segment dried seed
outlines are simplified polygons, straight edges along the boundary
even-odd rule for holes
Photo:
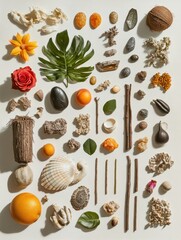
[[[93,85],[95,85],[97,81],[97,78],[95,76],[91,76],[90,80],[90,84]]]
[[[109,16],[109,19],[112,24],[116,24],[118,20],[118,13],[114,11],[112,11]]]

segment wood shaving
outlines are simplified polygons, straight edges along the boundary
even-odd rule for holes
[[[169,169],[173,166],[174,162],[171,158],[167,153],[161,152],[163,153],[159,153],[154,156],[149,160],[148,169],[152,172],[157,173],[155,174],[160,174],[164,172],[165,170]]]
[[[24,110],[26,110],[31,107],[31,100],[30,100],[26,97],[21,97],[18,101],[18,103],[21,109],[22,108]]]
[[[97,86],[94,90],[97,92],[100,92],[107,89],[108,87],[109,85],[110,87],[110,83],[111,84],[109,80],[107,80]]]
[[[149,208],[147,214],[147,218],[149,226],[152,227],[163,226],[170,225],[171,223],[170,216],[171,218],[171,212],[170,208],[169,203],[164,200],[163,200],[152,198],[149,203]]]
[[[83,115],[85,114],[79,114],[79,116],[75,118],[75,120],[77,124],[77,130],[76,128],[75,133],[77,133],[79,135],[83,134],[87,134],[90,130],[90,116],[89,114]]]
[[[11,11],[9,14],[13,21],[26,28],[30,28],[31,27],[35,24],[37,24],[41,22],[45,22],[46,24],[39,29],[40,32],[44,34],[48,34],[52,32],[57,30],[57,25],[61,23],[63,23],[64,20],[67,20],[67,16],[65,14],[60,8],[55,8],[52,12],[51,10],[51,14],[48,14],[42,10],[36,7],[37,8],[32,8],[29,13],[25,14],[15,11]]]
[[[162,37],[164,38],[159,41],[155,39],[151,38],[150,38],[144,42],[143,46],[146,48],[147,48],[148,52],[145,63],[147,67],[153,66],[154,67],[160,67],[164,65],[168,64],[168,52],[171,42],[169,37]]]
[[[34,116],[37,118],[40,118],[42,116],[44,108],[43,110],[43,107],[39,107],[38,106],[37,111]]]

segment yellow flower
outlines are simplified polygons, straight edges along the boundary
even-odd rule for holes
[[[30,42],[30,34],[27,34],[23,35],[23,36],[18,33],[17,34],[15,37],[16,38],[15,40],[13,39],[9,41],[14,47],[10,54],[14,56],[20,55],[20,56],[24,61],[28,61],[29,57],[29,55],[33,55],[34,54],[34,50],[37,46],[37,42],[36,41]]]

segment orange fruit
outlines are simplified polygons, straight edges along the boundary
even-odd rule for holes
[[[95,29],[96,28],[101,24],[102,20],[101,15],[98,13],[93,13],[90,17],[90,24],[91,28]]]
[[[82,29],[86,24],[86,17],[85,13],[82,12],[78,12],[75,16],[74,21],[75,27],[78,29]]]
[[[76,99],[78,103],[79,104],[83,106],[87,105],[91,100],[92,97],[90,92],[88,91],[90,90],[85,89],[82,89],[78,90],[78,91],[76,95]]]
[[[21,224],[28,225],[33,223],[36,221],[37,221],[41,214],[41,204],[38,198],[34,195],[30,193],[26,192],[18,195],[13,199],[10,205],[10,210],[11,214],[15,221],[16,221]]]
[[[55,152],[55,148],[54,147],[51,143],[48,143],[44,145],[43,148],[44,153],[48,156],[52,156]]]

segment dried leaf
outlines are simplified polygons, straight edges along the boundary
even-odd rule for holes
[[[87,141],[83,144],[83,148],[86,153],[90,155],[91,155],[96,151],[97,145],[95,141],[89,138],[88,140],[85,140]]]

